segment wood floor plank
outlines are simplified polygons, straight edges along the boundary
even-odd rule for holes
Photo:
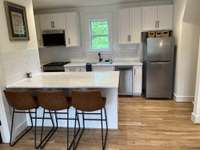
[[[200,150],[200,125],[194,125],[191,120],[191,115],[193,107],[192,103],[177,103],[173,101],[159,100],[152,100],[148,101],[143,98],[139,97],[120,97],[119,101],[119,130],[110,130],[108,138],[107,150]],[[80,142],[78,149],[81,150],[100,150],[101,141],[100,130],[86,130]],[[65,129],[59,129],[58,131],[48,144],[44,150],[66,150]],[[0,145],[0,150],[33,150],[33,137],[31,133],[30,133],[13,148],[11,148],[6,144]]]

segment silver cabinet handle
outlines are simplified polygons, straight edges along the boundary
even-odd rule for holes
[[[132,41],[131,40],[131,35],[128,35],[128,42]]]
[[[53,21],[51,21],[51,28],[55,28],[55,22]]]
[[[159,26],[160,22],[160,21],[157,20],[155,23],[155,28],[159,28],[160,24]]]
[[[136,69],[134,67],[133,71],[134,77],[136,74]]]

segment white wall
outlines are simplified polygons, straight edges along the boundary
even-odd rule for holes
[[[184,22],[185,9],[187,6],[187,0],[175,0],[174,9],[175,7],[175,21],[174,19],[175,24],[174,29],[175,27],[175,33],[177,48],[176,70],[175,83],[175,93],[174,93],[176,101],[190,101],[194,99],[195,88],[196,76],[197,61],[198,53],[199,40],[200,30],[199,26],[191,23]]]
[[[4,7],[4,0],[0,0],[0,18],[1,22],[0,27],[0,61],[1,59],[0,65],[0,69],[2,69],[3,70],[0,76],[3,76],[3,81],[0,83],[3,90],[7,84],[9,84],[15,81],[25,77],[25,72],[30,72],[35,73],[40,71],[40,66],[39,55],[38,51],[36,33],[35,28],[35,24],[33,10],[32,0],[9,0],[9,1],[26,7],[26,11],[27,15],[30,38],[30,40],[28,41],[21,41],[11,42],[9,39],[8,35],[8,31],[5,12]],[[3,137],[4,142],[8,142],[9,136],[8,137],[9,132],[7,129],[7,127],[10,122],[10,114],[9,107],[2,93],[0,95],[0,107],[4,107],[5,111],[1,110],[0,117],[4,119],[3,126]],[[24,124],[26,120],[25,116],[21,116],[23,117],[18,117],[16,120],[16,124],[19,128],[17,129],[20,130],[20,123]]]

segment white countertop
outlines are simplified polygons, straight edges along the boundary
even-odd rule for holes
[[[7,85],[7,88],[118,88],[119,84],[119,72],[117,71],[113,71],[109,72],[80,72],[82,73],[77,72],[73,72],[47,73],[40,73],[35,75],[34,74],[32,78],[26,78],[16,82],[10,85]]]
[[[91,65],[93,66],[142,66],[143,64],[142,62],[136,61],[123,61],[121,62],[113,62],[112,64],[108,63],[95,63]],[[86,62],[72,62],[70,63],[65,65],[65,67],[78,67],[85,66],[86,64]]]

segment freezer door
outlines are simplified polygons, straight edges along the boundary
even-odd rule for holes
[[[147,61],[169,61],[173,60],[174,56],[174,38],[170,37],[166,37],[164,38],[148,38],[147,41],[147,48],[146,55],[147,55],[146,57]]]
[[[169,62],[149,62],[148,64],[147,62],[146,79],[146,98],[167,98],[171,99],[172,98],[173,86],[173,63]]]

